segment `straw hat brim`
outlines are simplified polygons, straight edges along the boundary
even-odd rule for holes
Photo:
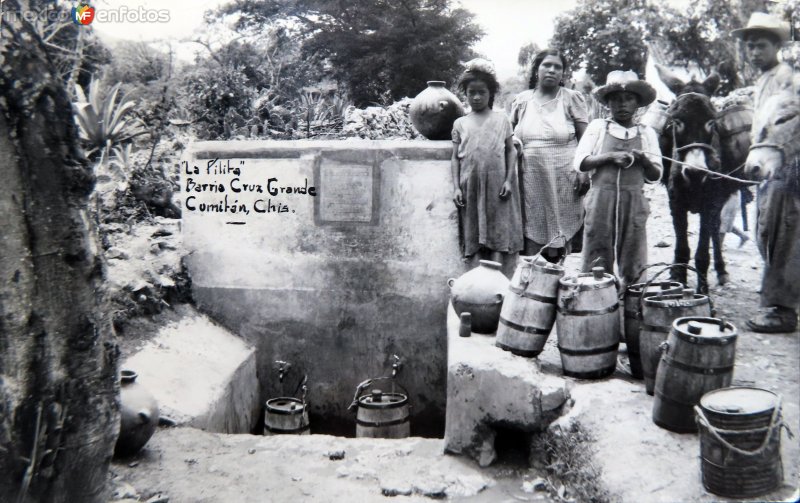
[[[625,83],[617,83],[607,84],[598,88],[594,92],[595,95],[602,103],[607,104],[607,96],[612,93],[622,91],[628,91],[636,94],[639,98],[639,107],[648,105],[656,99],[656,91],[651,85],[644,81],[639,80]]]
[[[740,39],[745,40],[748,34],[752,32],[768,32],[773,34],[778,37],[781,42],[785,42],[789,40],[790,34],[788,27],[780,28],[772,26],[755,25],[744,28],[736,29],[731,31],[731,35]]]

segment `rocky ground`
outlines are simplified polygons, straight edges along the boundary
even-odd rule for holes
[[[646,395],[642,383],[631,378],[623,362],[612,377],[595,382],[568,379],[573,405],[551,430],[533,441],[533,467],[527,467],[529,445],[507,445],[499,464],[483,470],[472,461],[442,454],[442,441],[437,439],[369,440],[312,435],[294,438],[212,434],[186,428],[160,429],[138,457],[114,462],[111,472],[111,485],[117,489],[114,500],[191,502],[202,501],[382,501],[391,496],[403,501],[425,501],[432,499],[485,502],[540,501],[662,501],[667,502],[720,501],[701,487],[698,436],[673,434],[654,425],[650,418],[653,397]],[[732,282],[721,288],[710,274],[713,297],[719,314],[739,328],[734,384],[765,388],[782,395],[785,422],[795,434],[800,433],[800,334],[761,335],[747,331],[744,322],[757,308],[762,262],[752,240],[738,248],[738,238],[728,235],[726,253]],[[652,213],[648,225],[651,262],[670,261],[674,239],[663,187],[648,187]],[[758,500],[796,501],[800,495],[800,444],[785,433],[782,437],[785,484],[779,490]],[[136,245],[117,246],[130,257],[110,260],[127,260],[140,256],[150,263],[166,249],[158,244],[164,233],[149,229],[134,233]],[[122,337],[135,341],[147,336],[161,320],[169,320],[169,312],[158,318],[143,317],[128,325]],[[554,336],[540,357],[544,370],[561,375]],[[155,288],[160,280],[157,275],[141,277]],[[567,268],[577,268],[577,256],[568,257]],[[690,222],[695,240],[698,222],[695,216]],[[135,351],[135,343],[123,344],[124,352]],[[126,275],[136,276],[125,267]]]

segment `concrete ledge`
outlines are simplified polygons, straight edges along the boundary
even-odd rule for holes
[[[182,319],[161,328],[157,336],[140,351],[123,362],[121,367],[138,372],[137,381],[154,395],[163,415],[168,415],[180,424],[220,433],[250,433],[260,414],[259,385],[256,372],[256,351],[239,338],[190,307],[182,307],[179,311]]]
[[[395,157],[399,160],[449,160],[452,153],[452,141],[404,140],[374,140],[350,139],[346,140],[297,140],[287,141],[283,140],[237,141],[209,141],[193,143],[190,148],[191,155],[198,159],[207,159],[235,157],[241,159],[268,159],[277,158],[282,159],[306,157],[323,151],[330,152],[354,150],[363,151],[380,151]]]
[[[458,337],[459,320],[453,309],[448,307],[448,373],[446,423],[444,444],[446,452],[467,455],[477,460],[481,466],[489,466],[497,456],[494,447],[495,429],[500,426],[526,432],[542,431],[556,418],[569,395],[565,379],[543,373],[538,360],[516,356],[495,346],[495,337],[473,333],[469,338]]]

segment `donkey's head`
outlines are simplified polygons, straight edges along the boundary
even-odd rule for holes
[[[756,112],[753,128],[753,142],[746,162],[745,173],[752,178],[762,180],[771,178],[782,168],[789,166],[797,166],[800,155],[800,95],[790,91],[785,91],[768,98]]]
[[[678,76],[670,69],[661,65],[656,64],[656,69],[660,79],[668,88],[671,91],[677,96],[688,93],[696,93],[703,94],[710,97],[720,84],[720,76],[716,73],[712,73],[702,82],[696,81],[693,76],[690,81],[686,82]]]
[[[715,126],[716,111],[709,97],[719,85],[720,77],[714,73],[700,83],[693,79],[686,83],[668,69],[660,65],[656,65],[660,77],[670,90],[676,94],[676,98],[667,111],[671,122],[663,134],[669,135],[668,144],[672,145],[679,161],[713,171],[719,171],[719,158],[714,147],[718,142],[715,138],[716,131]],[[688,182],[692,178],[700,180],[705,176],[698,171],[689,171],[681,164],[681,174]]]

